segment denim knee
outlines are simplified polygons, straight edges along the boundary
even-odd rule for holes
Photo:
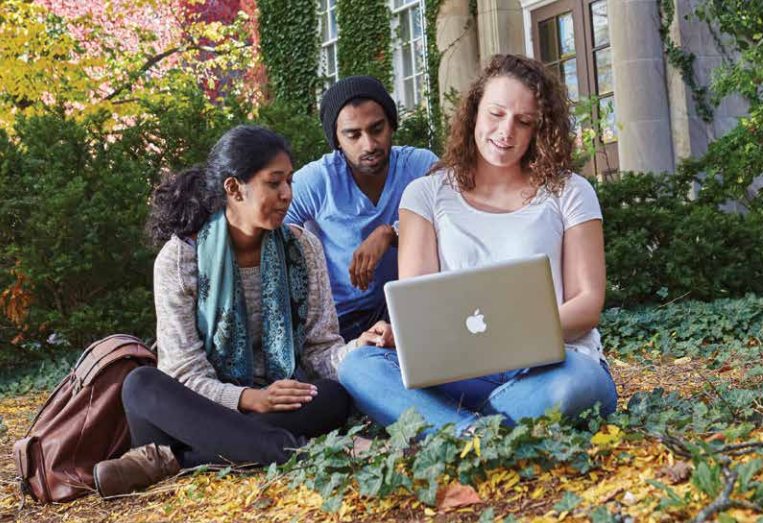
[[[339,381],[348,391],[352,392],[354,384],[365,382],[364,375],[368,373],[369,360],[373,358],[377,349],[370,346],[363,346],[349,352],[344,358],[340,364],[337,372]]]
[[[566,372],[554,373],[552,380],[548,385],[549,404],[558,405],[562,414],[569,417],[575,417],[594,406],[598,401],[602,415],[607,415],[614,411],[617,399],[616,390],[610,375],[598,362],[593,362],[590,357],[574,352],[567,352],[567,363],[571,368]]]

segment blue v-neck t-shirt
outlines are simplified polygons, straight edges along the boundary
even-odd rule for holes
[[[355,249],[380,225],[391,225],[398,220],[398,210],[403,191],[410,182],[425,175],[438,158],[431,151],[407,146],[393,146],[390,153],[390,164],[384,188],[377,204],[373,204],[357,185],[341,151],[334,151],[304,166],[294,174],[293,197],[285,222],[304,226],[318,236],[324,248],[334,301],[339,316],[358,310],[368,310],[378,307],[384,299],[383,290],[384,283],[397,279],[397,248],[389,248],[377,266],[373,281],[365,292],[350,283],[349,269]]]

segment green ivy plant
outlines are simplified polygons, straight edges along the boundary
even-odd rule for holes
[[[686,160],[679,167],[679,171],[702,182],[698,198],[713,204],[723,204],[730,200],[755,214],[760,214],[763,209],[763,199],[756,183],[760,175],[763,162],[763,69],[763,47],[760,43],[763,38],[763,3],[743,0],[704,0],[696,5],[692,15],[712,29],[716,43],[724,57],[723,63],[713,71],[711,103],[717,106],[726,97],[742,97],[748,104],[747,115],[737,120],[735,127],[721,137],[709,144],[708,151],[702,158]]]
[[[318,64],[320,48],[315,0],[259,0],[258,5],[260,12],[260,43],[263,62],[267,68],[269,83],[276,100],[310,113],[314,111],[316,103],[316,93],[319,85]]]
[[[429,91],[427,95],[427,101],[429,108],[430,120],[430,139],[431,147],[437,154],[441,152],[446,132],[446,126],[442,112],[439,95],[439,71],[442,54],[438,49],[436,37],[437,31],[437,18],[443,0],[427,0],[425,10],[425,28],[427,51],[427,69],[429,77]]]
[[[388,90],[392,90],[392,61],[390,24],[391,16],[387,0],[337,0],[337,22],[339,29],[337,54],[340,77],[355,75],[370,75],[380,80]]]
[[[471,486],[484,479],[489,471],[502,467],[517,470],[520,481],[530,480],[562,463],[582,474],[599,467],[610,450],[595,447],[592,438],[606,423],[621,429],[629,440],[651,439],[694,464],[690,484],[694,494],[710,499],[717,495],[729,471],[737,471],[739,492],[750,492],[752,503],[763,503],[763,483],[755,479],[762,466],[763,443],[754,439],[751,431],[762,423],[759,405],[762,346],[748,341],[758,339],[762,327],[761,298],[749,296],[741,300],[722,300],[709,304],[686,302],[635,311],[609,310],[601,319],[609,360],[652,358],[658,365],[687,354],[709,358],[711,367],[729,362],[747,370],[748,389],[711,377],[700,402],[695,395],[684,395],[659,388],[635,393],[626,406],[604,420],[595,406],[574,423],[553,409],[537,419],[522,419],[513,427],[503,426],[501,416],[481,417],[470,433],[457,436],[451,424],[423,436],[428,423],[411,408],[374,438],[368,450],[353,452],[353,437],[365,429],[362,425],[355,425],[343,434],[339,430],[312,440],[282,468],[272,464],[268,472],[270,480],[282,474],[295,486],[304,485],[322,495],[324,510],[337,513],[347,490],[354,489],[365,498],[383,498],[404,488],[426,505],[435,506],[437,489],[452,478]],[[677,496],[671,488],[659,482],[652,483],[666,494],[660,510],[685,509],[692,497]],[[580,497],[567,493],[552,508],[558,513],[572,510],[581,503]],[[589,511],[593,522],[615,522],[605,507]],[[710,433],[724,436],[709,444],[705,441]],[[625,462],[633,458],[624,453],[618,459]],[[754,459],[747,461],[740,457],[748,455]]]
[[[673,0],[658,0],[658,5],[660,12],[660,24],[659,33],[663,43],[667,59],[670,65],[677,69],[680,73],[682,78],[691,91],[693,100],[695,104],[697,113],[704,122],[709,123],[713,121],[713,110],[707,100],[708,91],[706,87],[698,85],[694,75],[694,64],[696,56],[682,48],[670,37],[670,28],[675,18],[676,7]]]

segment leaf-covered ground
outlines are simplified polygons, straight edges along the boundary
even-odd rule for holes
[[[601,329],[609,341],[609,359],[620,397],[619,412],[605,421],[593,416],[575,426],[551,413],[547,418],[505,430],[488,420],[472,435],[459,440],[446,430],[418,444],[407,439],[421,427],[413,414],[391,429],[391,438],[376,440],[369,451],[349,455],[350,438],[338,435],[316,441],[306,450],[307,458],[281,469],[241,474],[228,470],[202,471],[169,480],[143,493],[105,502],[93,495],[69,504],[43,506],[29,500],[20,513],[10,451],[13,440],[21,436],[45,395],[36,391],[0,400],[3,432],[0,436],[0,521],[137,522],[184,521],[190,522],[265,521],[391,521],[442,522],[465,521],[672,522],[676,521],[763,522],[763,406],[761,402],[761,327],[763,320],[763,301],[752,296],[743,300],[698,304],[680,304],[638,312],[607,311]]]

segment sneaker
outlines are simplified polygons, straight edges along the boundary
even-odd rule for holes
[[[103,461],[96,464],[93,473],[96,490],[100,496],[106,497],[130,493],[150,486],[179,472],[180,466],[169,446],[161,446],[151,443],[131,450],[124,454],[121,458]]]

